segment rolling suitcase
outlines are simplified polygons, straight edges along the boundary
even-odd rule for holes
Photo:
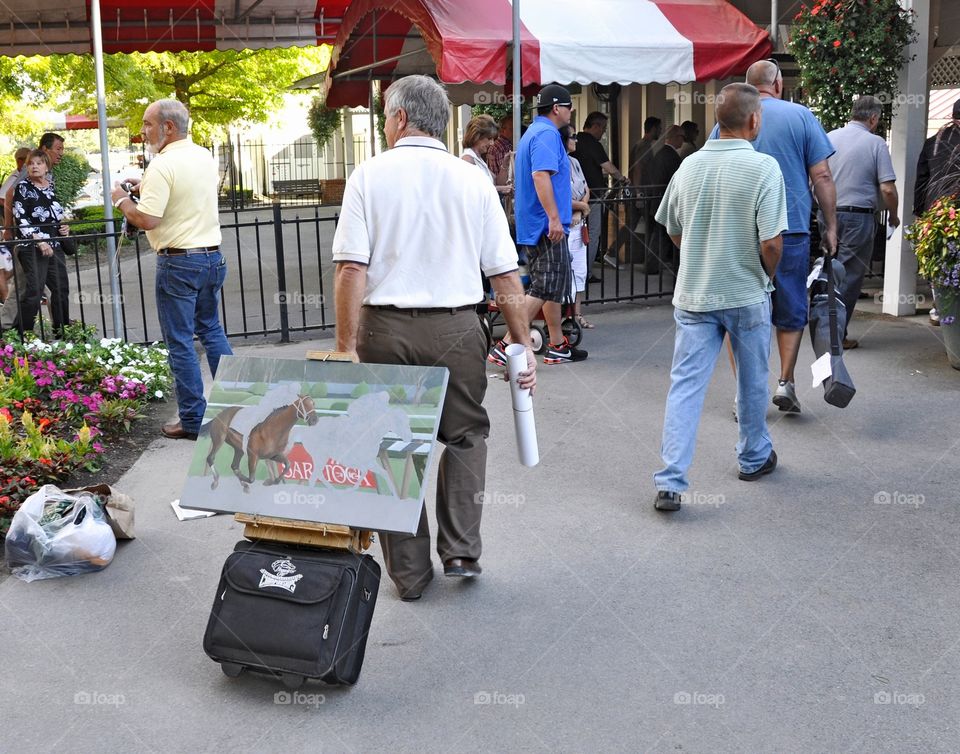
[[[246,669],[278,675],[288,688],[297,688],[307,679],[319,679],[331,684],[354,684],[359,676],[379,587],[380,567],[372,557],[344,550],[322,549],[277,543],[241,541],[226,560],[203,642],[204,651],[232,678]]]

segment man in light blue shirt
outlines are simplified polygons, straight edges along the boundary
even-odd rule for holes
[[[718,95],[716,113],[721,136],[684,160],[668,186],[656,216],[680,251],[680,264],[674,296],[676,331],[670,390],[667,399],[661,451],[665,467],[653,476],[657,491],[654,508],[667,512],[680,509],[680,493],[688,488],[687,471],[692,461],[698,424],[708,385],[725,336],[729,335],[737,368],[739,419],[738,460],[741,480],[754,481],[776,469],[777,459],[766,423],[771,322],[769,293],[781,254],[781,233],[788,228],[786,199],[781,171],[775,159],[754,150],[749,143],[760,129],[762,114],[758,90],[746,84],[729,84]]]
[[[782,412],[800,413],[800,404],[796,394],[794,373],[809,307],[806,280],[809,271],[810,247],[811,184],[823,217],[823,224],[820,230],[822,248],[832,255],[836,255],[836,192],[828,161],[834,150],[817,118],[804,106],[783,100],[783,78],[778,63],[773,59],[755,62],[747,71],[746,81],[760,92],[763,111],[763,125],[753,145],[755,149],[776,159],[782,171],[786,189],[789,229],[784,235],[782,256],[774,283],[772,322],[776,329],[781,365],[778,387],[772,400]]]

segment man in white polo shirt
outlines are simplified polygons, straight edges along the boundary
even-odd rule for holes
[[[446,445],[439,464],[436,512],[438,524],[437,550],[447,576],[472,577],[480,574],[482,494],[485,482],[488,417],[482,404],[487,384],[485,365],[486,340],[475,309],[484,296],[480,272],[490,279],[514,342],[529,342],[523,290],[518,273],[517,255],[494,185],[476,168],[449,154],[440,138],[449,118],[449,102],[443,87],[427,76],[404,77],[390,86],[385,97],[385,134],[390,150],[359,165],[347,182],[333,244],[335,272],[336,340],[338,350],[357,353],[363,362],[447,367],[450,375],[437,437]],[[427,518],[423,510],[416,535],[381,533],[381,542],[387,569],[403,600],[417,600],[433,576]],[[521,373],[520,386],[533,388],[536,382],[535,361],[528,345],[528,370]]]
[[[740,480],[753,481],[774,470],[778,462],[766,424],[771,328],[771,283],[781,256],[782,234],[788,227],[784,180],[776,159],[756,151],[750,143],[759,132],[762,115],[759,91],[751,85],[736,83],[724,87],[717,99],[716,118],[719,124],[719,140],[708,141],[702,149],[684,160],[668,186],[656,216],[680,251],[680,264],[674,296],[676,330],[670,389],[667,398],[661,452],[665,466],[654,475],[656,510],[673,511],[680,509],[680,493],[688,488],[687,472],[692,461],[700,415],[708,387],[725,335],[729,334],[737,369],[739,420],[738,462]]]
[[[220,357],[232,353],[219,318],[220,292],[226,276],[226,263],[220,252],[220,232],[217,194],[218,170],[210,152],[192,142],[188,134],[189,113],[183,104],[175,100],[160,100],[149,105],[144,113],[141,134],[154,155],[136,190],[141,198],[137,205],[119,185],[115,185],[112,195],[115,205],[133,225],[145,230],[151,246],[157,253],[156,294],[158,315],[176,388],[179,420],[164,425],[161,430],[165,436],[174,439],[196,439],[206,407],[199,361],[193,343],[195,333],[205,350],[211,373],[215,375]]]

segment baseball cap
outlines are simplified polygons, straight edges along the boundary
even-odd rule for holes
[[[534,107],[539,108],[557,105],[569,107],[573,105],[570,93],[565,87],[555,84],[549,84],[541,89],[535,100]]]
[[[952,117],[955,119],[960,119],[960,98],[953,104]]]

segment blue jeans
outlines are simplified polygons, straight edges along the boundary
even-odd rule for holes
[[[168,361],[174,377],[180,421],[184,430],[195,433],[199,430],[206,406],[199,360],[192,341],[196,333],[205,350],[211,372],[214,376],[221,356],[233,354],[218,316],[220,294],[226,275],[226,263],[219,251],[207,253],[167,256],[158,256],[155,287],[158,312],[163,337],[169,352]]]
[[[769,299],[756,305],[697,313],[675,308],[676,335],[670,387],[667,399],[661,453],[665,467],[654,475],[656,490],[682,492],[688,488],[687,472],[693,458],[697,430],[707,389],[726,333],[730,334],[737,370],[737,391],[739,438],[736,448],[740,470],[749,473],[759,470],[772,452],[772,443],[766,423],[771,332],[771,305]]]

